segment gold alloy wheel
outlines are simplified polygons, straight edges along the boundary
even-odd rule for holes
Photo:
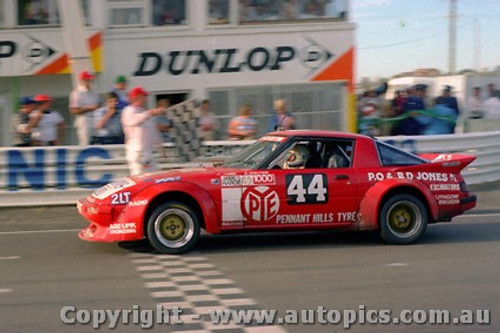
[[[182,237],[184,233],[186,228],[186,224],[184,223],[183,219],[176,215],[171,215],[165,217],[160,223],[160,231],[163,237],[171,241],[175,241]]]
[[[156,219],[154,223],[154,231],[159,241],[165,246],[171,248],[180,248],[189,242],[192,238],[194,234],[194,222],[189,213],[182,209],[178,208],[169,208],[160,214]]]
[[[419,229],[423,222],[422,214],[418,208],[413,202],[407,201],[400,201],[393,204],[389,209],[387,215],[388,226],[393,233],[399,237],[404,237],[402,238],[410,237],[417,233]]]

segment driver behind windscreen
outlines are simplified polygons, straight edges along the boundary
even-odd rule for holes
[[[304,169],[307,161],[311,155],[309,146],[304,144],[298,144],[291,148],[287,153],[283,169]]]

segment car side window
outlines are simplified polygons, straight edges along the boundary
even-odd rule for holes
[[[332,141],[327,145],[326,154],[327,168],[345,168],[350,167],[352,163],[353,149],[353,141]]]
[[[351,162],[353,141],[341,141],[325,139],[302,139],[296,141],[278,157],[269,164],[269,169],[311,169],[334,168],[343,168],[351,166]]]
[[[377,142],[377,146],[381,162],[383,166],[388,166],[411,165],[416,165],[428,162],[419,157],[382,142]]]

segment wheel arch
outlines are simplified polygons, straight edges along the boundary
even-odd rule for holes
[[[146,209],[144,217],[144,223],[147,224],[152,214],[156,208],[160,205],[169,201],[185,204],[192,208],[195,212],[200,223],[201,228],[205,229],[205,220],[202,208],[196,199],[191,195],[181,191],[169,191],[167,192],[163,192],[159,194],[150,201]]]
[[[150,186],[134,196],[132,200],[137,201],[142,200],[147,201],[147,205],[135,207],[129,207],[120,214],[120,220],[125,221],[137,221],[137,225],[138,233],[143,237],[147,236],[145,232],[148,220],[155,208],[160,204],[169,200],[188,204],[196,211],[201,227],[210,233],[219,233],[221,229],[217,209],[215,203],[208,193],[202,188],[194,184],[181,182],[176,182]]]
[[[438,206],[432,194],[428,188],[419,183],[406,180],[386,180],[375,184],[366,192],[360,204],[360,210],[361,218],[360,225],[361,229],[374,230],[379,229],[379,213],[382,206],[390,197],[400,194],[408,194],[417,197],[422,203],[426,209],[430,221],[435,221],[439,216]]]

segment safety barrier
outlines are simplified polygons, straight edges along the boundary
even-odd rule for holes
[[[113,180],[128,175],[128,169],[123,145],[81,147],[69,146],[38,148],[0,148],[0,207],[69,204],[75,203],[78,197],[86,196],[96,188]],[[379,139],[410,151],[419,153],[428,152],[438,153],[461,152],[477,156],[477,158],[463,173],[469,185],[500,180],[500,131],[452,135],[383,137]],[[174,144],[164,144],[164,154],[157,156],[161,169],[183,168],[211,164],[233,156],[252,141],[209,141],[202,144],[197,158],[188,161],[185,154]]]

